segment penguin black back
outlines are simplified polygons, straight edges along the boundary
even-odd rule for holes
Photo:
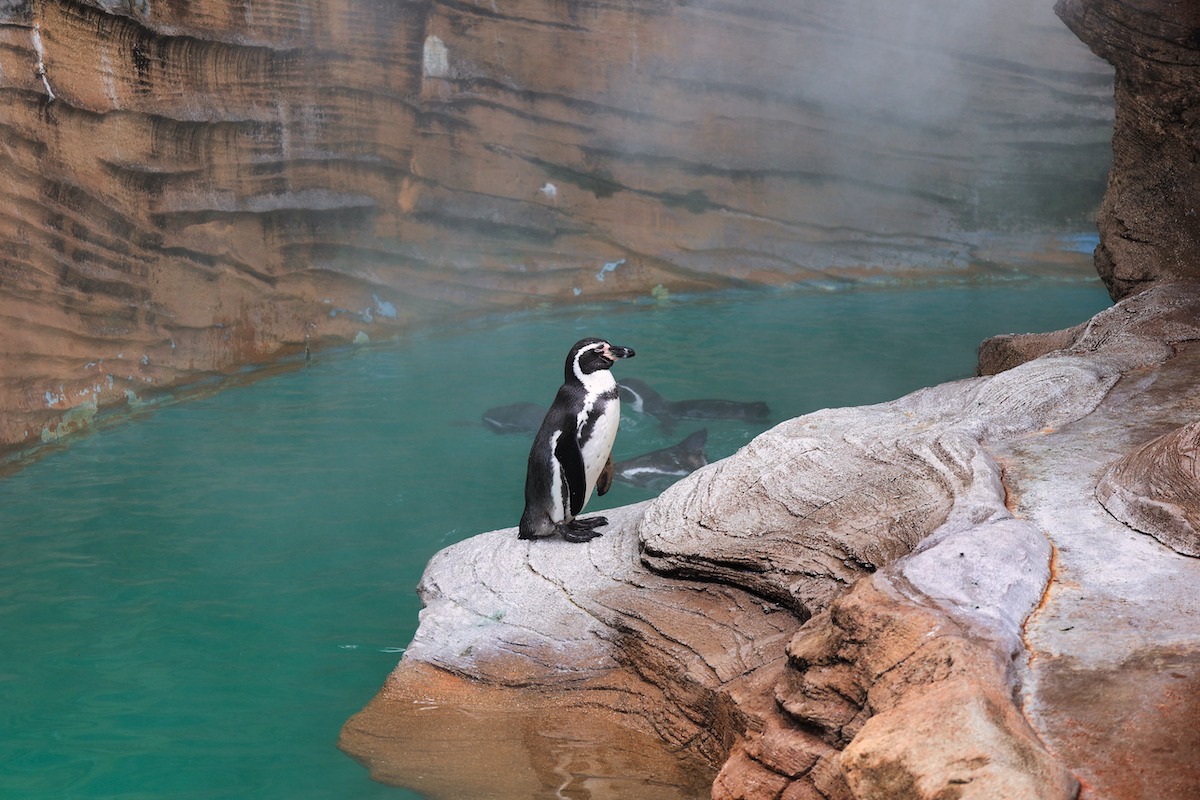
[[[525,492],[525,509],[521,517],[519,539],[543,538],[558,533],[570,541],[587,541],[600,534],[594,529],[608,523],[604,517],[576,520],[594,489],[604,495],[612,481],[611,448],[619,422],[620,404],[615,381],[609,370],[618,358],[632,357],[634,352],[631,348],[614,346],[600,338],[584,338],[572,347],[564,364],[564,380],[534,439],[528,459]]]

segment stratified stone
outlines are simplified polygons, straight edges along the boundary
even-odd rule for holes
[[[725,766],[715,780],[712,789],[712,797],[716,800],[756,800],[760,798],[777,798],[791,782],[788,777],[765,767],[759,762],[743,752],[735,751],[726,762]]]
[[[1114,463],[1101,478],[1097,488],[1097,498],[1113,516],[1136,530],[1148,534],[1179,553],[1191,556],[1200,556],[1200,432],[1200,421],[1182,427],[1152,440]]]
[[[679,582],[654,574],[640,562],[635,526],[648,503],[607,511],[608,523],[602,536],[584,546],[560,540],[518,541],[515,528],[497,531],[460,542],[435,555],[418,587],[424,606],[417,634],[405,653],[403,665],[423,664],[488,685],[556,694],[560,707],[605,708],[627,718],[627,723],[656,735],[678,750],[714,763],[724,759],[740,725],[734,684],[752,683],[757,672],[783,660],[786,643],[799,620],[789,611],[735,587]],[[394,683],[408,683],[403,669],[394,676]]]
[[[985,561],[959,552],[967,541],[1004,548],[1020,543],[1021,535],[994,529],[950,538],[863,580],[802,628],[789,646],[789,665],[775,691],[782,711],[804,730],[820,730],[829,742],[843,749],[839,762],[854,797],[863,800],[912,800],[944,797],[1070,799],[1079,788],[1070,774],[1046,751],[1011,701],[1012,646],[1025,616],[1037,602],[1048,575],[1048,551],[1034,571],[994,569],[996,564],[1012,561],[994,550]],[[1010,587],[1024,586],[1024,592],[999,602],[995,583],[946,574],[928,576],[918,560],[935,552],[980,572],[1005,574]],[[945,596],[931,603],[952,582],[980,598],[975,613],[991,614],[1011,603],[1007,620],[979,619],[952,609],[955,603]],[[830,693],[839,698],[837,717],[828,713]]]
[[[1107,168],[1111,70],[1056,22],[1042,0],[1013,0],[1017,5],[765,0],[718,2],[506,0],[502,8],[483,2],[428,3],[369,0],[11,1],[0,4],[0,133],[0,452],[60,438],[155,395],[318,348],[397,336],[410,326],[488,310],[739,287],[967,272],[1003,252],[1054,249],[1046,241],[1091,215]]]
[[[945,532],[970,527],[996,514],[1005,515],[997,467],[987,454],[983,442],[1071,422],[1092,410],[1119,375],[1107,365],[1065,354],[1057,358],[1034,361],[991,378],[956,382],[921,390],[899,401],[861,408],[824,410],[780,424],[726,460],[705,467],[666,490],[649,509],[640,525],[644,559],[657,571],[672,575],[734,583],[794,608],[804,616],[817,612],[857,579],[909,553],[936,530]]]

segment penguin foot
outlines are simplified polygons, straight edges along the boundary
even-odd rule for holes
[[[587,542],[603,534],[595,529],[608,524],[607,517],[599,516],[581,520],[577,519],[560,526],[559,531],[566,541],[578,543]]]

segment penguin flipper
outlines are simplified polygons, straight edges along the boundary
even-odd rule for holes
[[[583,455],[576,436],[565,435],[559,437],[555,447],[555,456],[561,466],[562,476],[569,494],[569,501],[572,517],[580,513],[586,499],[587,485]]]
[[[596,491],[599,496],[603,496],[611,487],[614,475],[614,464],[610,453],[605,465],[599,474],[596,485]]]

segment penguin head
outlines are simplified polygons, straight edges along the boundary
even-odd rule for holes
[[[634,350],[627,347],[615,346],[601,338],[584,338],[573,346],[565,362],[565,378],[568,382],[574,380],[585,383],[587,376],[601,370],[609,370],[618,358],[629,358],[635,355]]]

